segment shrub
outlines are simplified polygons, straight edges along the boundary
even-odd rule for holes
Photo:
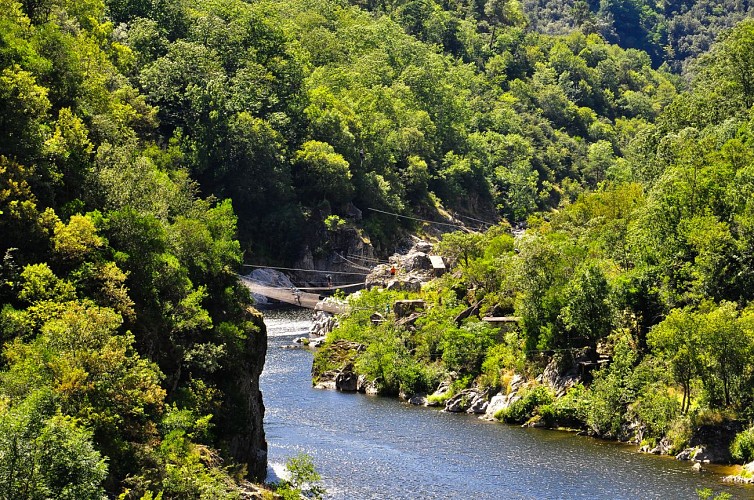
[[[577,384],[568,390],[564,396],[556,399],[553,404],[554,416],[555,424],[568,427],[581,427],[585,424],[587,416],[587,395],[586,390],[581,384]]]
[[[737,434],[730,447],[730,450],[733,458],[744,463],[754,461],[754,426]]]
[[[500,410],[495,416],[496,419],[504,421],[508,423],[524,423],[537,413],[539,408],[546,405],[551,405],[553,401],[553,397],[550,391],[543,386],[537,386],[533,388],[523,392],[521,399],[514,402],[507,408]]]
[[[404,365],[399,367],[397,373],[399,383],[400,391],[408,394],[429,393],[436,387],[440,380],[442,371],[436,364],[426,364],[418,362],[412,358],[406,358]]]
[[[611,372],[604,376],[597,377],[589,392],[588,405],[586,415],[586,423],[592,433],[598,436],[613,438],[621,438],[621,427],[625,410],[625,405],[623,401],[624,391],[621,379],[615,373]]]
[[[520,346],[520,341],[516,332],[510,332],[505,335],[504,342],[493,346],[488,349],[486,356],[481,368],[482,374],[479,382],[483,386],[498,390],[505,386],[505,375],[512,371],[522,373],[525,368],[525,355]]]
[[[653,437],[661,437],[665,435],[668,430],[673,419],[679,415],[680,411],[680,405],[677,398],[669,394],[667,390],[653,386],[649,386],[632,406],[631,408],[638,418],[646,427],[647,435]]]
[[[691,439],[693,432],[693,427],[690,418],[687,416],[679,416],[670,423],[666,436],[671,445],[669,452],[669,454],[675,455],[686,448]]]

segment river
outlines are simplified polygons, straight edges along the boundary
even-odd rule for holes
[[[279,470],[288,458],[302,452],[311,455],[328,491],[328,499],[604,499],[697,498],[696,489],[704,488],[728,492],[735,498],[754,498],[754,489],[722,484],[719,474],[707,471],[694,472],[688,462],[637,453],[635,447],[578,436],[573,433],[528,429],[482,421],[474,416],[443,413],[435,409],[411,406],[394,399],[312,389],[310,377],[312,353],[306,350],[281,349],[296,337],[305,336],[310,324],[311,310],[274,310],[265,312],[269,338],[267,359],[261,382],[266,412],[264,421],[272,470]]]

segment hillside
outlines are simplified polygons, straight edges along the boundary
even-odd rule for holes
[[[382,254],[390,253],[404,234],[421,229],[412,219],[397,219],[392,213],[435,220],[450,214],[531,226],[533,269],[554,269],[552,276],[524,275],[526,288],[496,290],[502,308],[524,307],[526,343],[548,348],[566,342],[584,315],[560,301],[561,293],[593,285],[592,268],[618,269],[619,284],[644,333],[675,309],[741,316],[750,299],[749,112],[754,91],[750,81],[752,24],[746,21],[699,60],[692,89],[682,90],[680,77],[645,52],[608,43],[596,30],[563,34],[535,29],[531,7],[517,2],[354,4],[342,1],[221,0],[0,0],[0,344],[0,451],[0,496],[17,497],[22,490],[46,497],[98,498],[102,496],[233,497],[244,479],[261,479],[266,459],[258,379],[266,348],[265,329],[236,276],[243,262],[293,263],[307,256],[329,255],[342,231],[352,231]],[[729,406],[747,401],[734,385],[709,393]],[[616,324],[612,316],[589,336],[597,339]],[[582,270],[576,261],[587,256],[600,262]],[[547,298],[546,304],[526,303],[526,297]]]

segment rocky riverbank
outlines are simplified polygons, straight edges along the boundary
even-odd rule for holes
[[[567,429],[589,435],[595,435],[576,420],[553,420],[551,416],[539,414],[522,420],[516,416],[520,406],[525,406],[537,388],[544,388],[557,397],[565,397],[568,389],[584,381],[571,369],[562,371],[557,368],[558,363],[553,359],[540,376],[530,380],[520,374],[511,374],[505,388],[499,392],[476,386],[460,390],[454,390],[454,377],[441,382],[433,393],[401,394],[397,396],[408,404],[434,407],[446,412],[474,414],[487,421],[499,421],[526,427],[550,429]],[[730,464],[732,459],[729,450],[732,440],[743,427],[740,423],[728,422],[723,424],[698,426],[694,429],[688,446],[677,453],[673,453],[673,444],[666,437],[656,445],[641,445],[643,430],[638,425],[633,431],[633,437],[626,442],[637,445],[639,452],[673,456],[678,460],[688,461],[694,464],[694,468],[700,470],[707,464]],[[358,358],[366,350],[364,345],[343,340],[328,344],[324,352],[329,364],[339,367],[321,373],[314,369],[312,374],[315,388],[380,395],[380,379],[369,380],[355,369]],[[741,474],[727,477],[725,481],[741,483],[754,483],[754,463],[742,468]]]

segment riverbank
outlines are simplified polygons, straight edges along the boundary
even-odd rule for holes
[[[427,407],[410,405],[393,397],[363,396],[358,394],[314,389],[311,384],[312,351],[304,349],[282,349],[296,338],[306,335],[311,325],[309,312],[276,310],[266,317],[269,337],[268,359],[261,383],[267,410],[265,419],[270,463],[274,466],[301,452],[310,454],[323,477],[324,485],[332,499],[375,498],[408,499],[453,498],[506,499],[546,499],[567,497],[577,499],[696,498],[696,489],[709,488],[717,492],[729,492],[736,498],[749,498],[748,489],[722,485],[716,469],[694,472],[687,464],[655,456],[637,454],[634,447],[559,431],[549,432],[487,422],[468,414],[452,414]]]
[[[575,429],[589,436],[632,444],[645,453],[671,456],[692,462],[697,470],[713,464],[741,463],[740,449],[746,451],[746,444],[730,447],[747,429],[745,414],[736,405],[709,404],[713,388],[707,385],[682,386],[674,381],[674,365],[660,349],[650,350],[663,326],[647,333],[630,328],[631,322],[612,318],[609,331],[592,341],[572,333],[573,339],[562,347],[532,348],[530,313],[501,294],[482,289],[480,275],[492,271],[484,266],[484,254],[461,265],[457,257],[455,269],[441,277],[435,277],[424,263],[433,248],[427,245],[391,259],[392,268],[379,267],[366,279],[373,287],[351,297],[351,313],[339,317],[339,326],[330,333],[313,359],[312,377],[315,387],[400,397],[413,404],[438,407],[449,413],[470,413],[488,419],[527,427]],[[490,247],[517,260],[511,235],[500,232],[483,236],[479,248]],[[575,314],[576,302],[560,314]],[[590,318],[597,313],[581,303]],[[448,249],[440,246],[438,253],[448,255]]]
[[[491,388],[476,385],[458,390],[458,378],[445,380],[430,394],[422,393],[412,394],[401,392],[397,395],[380,391],[380,380],[370,380],[358,371],[359,357],[366,349],[365,345],[341,340],[325,343],[325,348],[315,354],[312,374],[315,388],[373,395],[393,396],[409,405],[433,408],[449,414],[468,414],[489,422],[499,422],[522,427],[553,430],[595,437],[626,445],[636,452],[663,456],[690,463],[689,469],[697,471],[705,470],[718,474],[724,474],[726,481],[744,483],[750,482],[751,473],[746,474],[747,468],[731,464],[729,449],[731,443],[742,427],[727,422],[711,423],[699,422],[686,447],[677,453],[672,453],[673,444],[665,437],[657,443],[641,437],[645,429],[637,428],[633,437],[627,440],[620,440],[591,433],[575,415],[573,406],[582,389],[572,390],[584,382],[571,371],[565,375],[559,374],[554,361],[547,365],[543,374],[531,380],[515,373],[510,376],[504,389],[494,394]],[[327,357],[326,366],[340,366],[320,373],[317,367],[323,366],[322,357]]]

